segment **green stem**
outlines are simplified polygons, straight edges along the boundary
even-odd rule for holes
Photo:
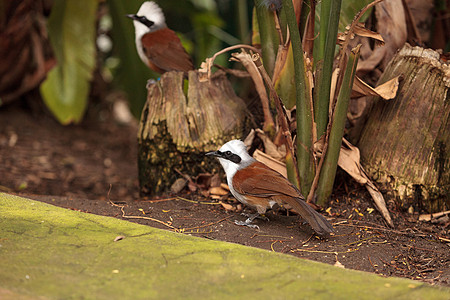
[[[238,0],[236,3],[236,7],[238,15],[238,22],[239,36],[242,43],[248,43],[250,39],[249,33],[248,10],[247,5],[247,1],[245,0]]]
[[[297,136],[297,163],[299,172],[300,186],[303,194],[308,194],[314,175],[314,168],[312,154],[312,109],[310,99],[309,90],[306,85],[306,74],[303,55],[303,48],[294,11],[292,0],[283,0],[283,9],[285,13],[290,33],[291,41],[293,52],[295,76],[296,96]]]
[[[273,72],[279,44],[279,36],[276,27],[274,17],[274,13],[264,5],[262,4],[263,0],[255,0],[255,6],[260,36],[262,55],[263,63],[266,70],[271,77],[273,76]]]
[[[341,0],[322,0],[319,41],[319,46],[317,58],[317,67],[316,71],[317,77],[317,87],[315,90],[315,119],[317,130],[317,137],[320,138],[325,132],[327,125],[329,116],[328,116],[332,75],[333,71],[333,63],[335,54],[337,34],[338,29],[341,4]]]
[[[352,50],[349,56],[344,76],[331,121],[331,128],[329,138],[325,146],[323,157],[324,161],[320,173],[317,191],[317,204],[323,206],[327,203],[328,198],[331,194],[335,178],[340,151],[347,116],[348,106],[357,64],[360,52],[360,45]]]

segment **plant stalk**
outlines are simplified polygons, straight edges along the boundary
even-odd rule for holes
[[[283,0],[283,10],[285,14],[289,29],[293,52],[295,77],[296,95],[297,136],[297,162],[299,174],[299,185],[303,194],[308,194],[309,192],[314,175],[314,169],[312,153],[312,110],[309,89],[307,88],[306,75],[303,53],[303,49],[293,5],[292,0]]]
[[[323,163],[322,167],[320,170],[317,192],[317,204],[322,206],[326,204],[328,198],[331,194],[336,173],[338,160],[347,116],[348,106],[354,78],[356,72],[356,68],[360,53],[360,44],[351,51],[349,56],[340,90],[331,120],[331,127],[329,137],[325,144],[322,157]]]

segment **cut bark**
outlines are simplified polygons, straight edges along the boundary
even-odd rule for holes
[[[406,209],[411,206],[416,209],[423,209],[432,212],[444,210],[450,208],[450,97],[449,93],[450,81],[450,66],[439,60],[440,55],[435,51],[418,47],[412,47],[406,44],[392,60],[380,79],[380,84],[401,74],[404,80],[400,83],[398,95],[392,100],[386,101],[376,98],[360,140],[359,145],[364,166],[372,178],[381,183],[385,184],[387,189],[392,191],[400,206]]]
[[[229,140],[242,137],[244,125],[245,111],[245,105],[241,99],[236,96],[229,82],[224,74],[217,72],[210,81],[200,82],[196,71],[190,71],[188,83],[184,80],[182,72],[168,72],[163,74],[158,82],[149,86],[147,100],[142,113],[138,135],[138,163],[141,194],[154,194],[168,190],[172,184],[179,177],[179,173],[192,176],[209,171],[219,171],[219,166],[216,161],[204,157],[204,152],[215,150]],[[187,98],[184,91],[186,86]]]

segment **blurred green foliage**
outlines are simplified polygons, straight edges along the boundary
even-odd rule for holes
[[[87,106],[87,101],[90,89],[90,82],[95,66],[95,59],[96,55],[95,46],[95,24],[98,2],[87,0],[73,1],[61,0],[55,2],[48,23],[48,30],[50,40],[58,65],[49,72],[46,79],[41,85],[40,89],[45,103],[50,110],[61,124],[78,123],[82,118]]]
[[[100,30],[96,27],[105,25],[109,31],[102,37],[110,40],[112,46],[98,57],[99,67],[106,80],[111,82],[113,88],[122,90],[126,93],[133,115],[138,118],[147,97],[146,83],[149,78],[157,79],[160,75],[149,70],[139,58],[136,51],[134,27],[132,21],[124,15],[136,13],[144,1],[140,0],[123,1],[119,0],[95,1],[84,0],[76,1],[61,0],[54,1],[48,23],[48,29],[53,50],[59,65],[49,72],[47,80],[41,85],[41,93],[48,108],[62,124],[76,123],[81,120],[87,106],[92,77],[96,66],[96,39]],[[252,5],[251,1],[240,0],[236,2],[224,0],[191,0],[187,1],[168,0],[156,1],[165,12],[167,26],[178,33],[184,46],[193,58],[195,66],[199,66],[201,62],[226,46],[240,42],[239,37],[248,39],[249,23],[248,7]],[[227,66],[228,62],[226,55],[217,58],[216,63]],[[102,6],[107,6],[107,15],[101,15],[97,9],[100,2]],[[226,20],[220,16],[225,16]]]

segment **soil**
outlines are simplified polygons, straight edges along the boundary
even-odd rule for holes
[[[321,212],[334,224],[336,233],[328,238],[318,238],[307,224],[303,224],[297,215],[287,215],[283,210],[266,213],[269,220],[255,219],[259,229],[237,226],[233,220],[245,220],[239,205],[230,195],[221,200],[235,211],[227,210],[220,202],[205,197],[199,192],[185,192],[181,195],[160,195],[151,199],[139,196],[137,161],[136,122],[121,124],[116,121],[111,112],[111,103],[91,105],[85,118],[80,125],[60,126],[46,111],[31,109],[19,101],[0,109],[0,191],[22,195],[34,199],[74,210],[114,217],[163,229],[210,239],[221,240],[288,254],[301,258],[318,261],[346,268],[376,273],[382,276],[405,277],[434,284],[450,286],[450,225],[448,220],[437,224],[418,221],[418,215],[399,211],[393,201],[387,201],[396,227],[389,228],[375,208],[368,193],[344,174],[338,173],[334,191],[329,206]],[[243,208],[244,213],[253,213],[249,208]]]

